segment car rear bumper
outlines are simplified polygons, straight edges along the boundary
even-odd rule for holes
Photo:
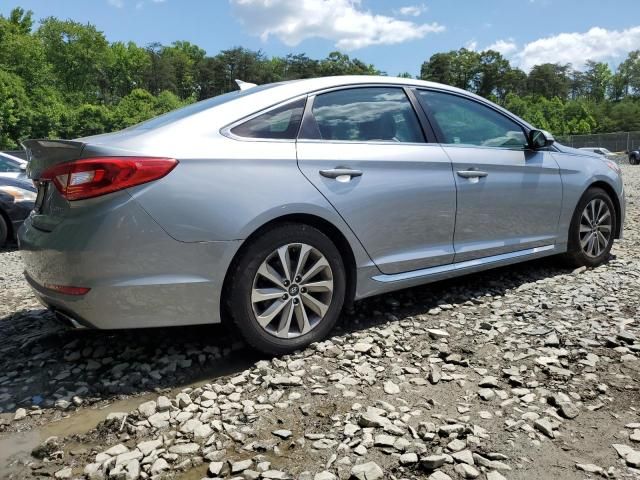
[[[225,274],[240,241],[187,243],[173,240],[133,199],[117,202],[117,209],[105,208],[89,218],[85,216],[60,222],[50,233],[36,228],[29,217],[19,231],[18,238],[25,269],[25,275],[39,301],[49,308],[73,320],[83,327],[104,329],[138,328],[214,323],[220,322],[220,295]],[[54,290],[49,286],[69,286],[90,288],[85,295],[67,295]]]

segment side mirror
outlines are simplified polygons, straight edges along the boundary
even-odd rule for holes
[[[531,130],[528,136],[529,146],[535,150],[540,149],[551,146],[555,141],[554,137],[548,132],[543,130]]]
[[[21,164],[20,163],[19,167],[21,171],[25,172],[27,168],[27,164],[25,163]]]

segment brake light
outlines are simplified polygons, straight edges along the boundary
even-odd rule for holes
[[[41,179],[52,181],[58,190],[66,199],[71,201],[96,197],[156,180],[160,179],[172,171],[178,163],[176,159],[145,157],[99,157],[79,160],[60,164],[54,166],[43,173]]]
[[[44,286],[46,289],[54,291],[58,293],[66,294],[67,295],[80,296],[84,295],[90,291],[90,288],[85,287],[63,286],[65,285],[46,284],[45,282]]]

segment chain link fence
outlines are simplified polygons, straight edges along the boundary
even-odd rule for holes
[[[606,148],[612,152],[623,154],[627,155],[627,152],[640,148],[640,131],[632,132],[607,133],[601,134],[578,135],[560,136],[556,137],[559,142],[563,144],[574,148],[589,147],[600,147]]]

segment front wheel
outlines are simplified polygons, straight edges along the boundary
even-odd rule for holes
[[[631,155],[629,158],[629,163],[632,165],[638,165],[640,162],[640,155]]]
[[[324,338],[334,326],[343,306],[346,288],[346,278],[344,266],[340,253],[333,243],[324,233],[309,225],[288,223],[271,228],[247,245],[235,267],[227,289],[227,304],[232,317],[241,334],[252,347],[269,354],[280,354],[292,352]]]
[[[617,223],[616,212],[612,200],[606,192],[599,188],[590,188],[583,196],[577,206],[570,225],[568,251],[565,255],[566,260],[573,266],[579,266],[596,267],[605,262],[608,257],[613,244]]]

